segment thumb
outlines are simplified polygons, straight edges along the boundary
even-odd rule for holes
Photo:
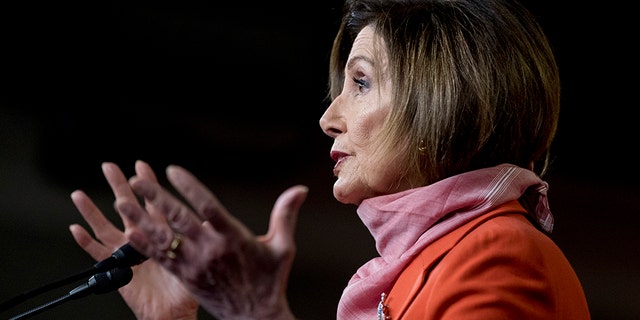
[[[299,210],[306,199],[308,192],[308,187],[301,185],[297,185],[285,190],[278,198],[271,213],[268,233],[265,238],[269,240],[271,248],[278,254],[286,254],[295,250],[294,235]]]

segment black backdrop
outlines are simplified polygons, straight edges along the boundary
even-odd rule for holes
[[[170,163],[181,164],[197,174],[229,208],[257,233],[265,232],[271,205],[279,193],[294,183],[306,183],[312,191],[301,212],[297,234],[299,248],[290,285],[291,305],[301,319],[332,319],[343,286],[358,266],[376,253],[371,238],[355,215],[355,207],[338,204],[331,195],[330,139],[322,134],[317,122],[325,107],[327,58],[339,16],[335,0],[292,5],[287,3],[224,3],[191,0],[142,3],[128,1],[76,2],[20,2],[0,6],[1,75],[0,116],[0,237],[4,248],[0,264],[0,301],[87,268],[94,262],[76,246],[67,230],[68,224],[82,221],[69,199],[69,192],[79,188],[90,193],[117,225],[111,194],[100,172],[101,161],[116,161],[131,175],[135,159],[147,160],[163,178],[163,168]],[[569,257],[582,281],[595,319],[634,319],[640,312],[639,242],[636,237],[640,213],[637,159],[634,154],[638,139],[633,82],[636,69],[630,14],[624,8],[565,5],[561,7],[551,1],[530,1],[529,6],[538,15],[555,48],[563,79],[564,103],[550,180],[550,202],[557,224],[553,237]],[[133,317],[117,294],[112,293],[69,302],[34,318],[126,319]],[[67,293],[64,287],[1,314],[5,318]]]

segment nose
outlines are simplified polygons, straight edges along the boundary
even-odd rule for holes
[[[336,97],[325,111],[319,121],[320,126],[325,134],[333,138],[335,138],[340,134],[346,130],[346,126],[342,116],[340,115],[339,110],[340,96]]]

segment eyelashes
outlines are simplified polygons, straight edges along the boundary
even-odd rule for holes
[[[363,79],[359,79],[354,77],[352,79],[360,91],[364,91],[365,89],[369,89],[370,85],[369,82]]]

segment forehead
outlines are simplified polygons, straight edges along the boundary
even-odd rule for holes
[[[366,26],[359,32],[354,41],[352,48],[352,53],[362,51],[367,52],[368,50],[370,54],[373,54],[375,33],[372,26]]]
[[[359,32],[354,41],[347,64],[348,69],[358,62],[361,61],[365,61],[380,70],[386,66],[387,59],[383,49],[383,42],[379,35],[376,34],[372,26],[366,26]]]

